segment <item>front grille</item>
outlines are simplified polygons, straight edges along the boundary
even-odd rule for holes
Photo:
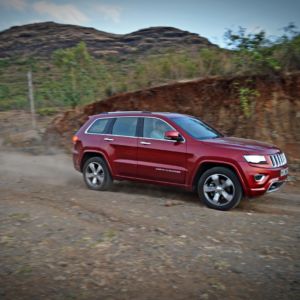
[[[279,167],[284,165],[288,162],[287,161],[284,153],[277,153],[279,154],[270,155],[270,157],[273,167]]]

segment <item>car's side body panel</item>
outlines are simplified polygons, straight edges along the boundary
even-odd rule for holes
[[[172,141],[151,139],[139,138],[138,141],[138,160],[137,177],[142,179],[174,183],[185,184],[187,174],[186,161],[186,152],[187,144],[184,142],[176,142]]]
[[[103,146],[108,154],[110,164],[112,169],[115,176],[125,176],[136,177],[137,173],[137,138],[130,137],[114,136],[111,135],[104,138],[102,142]]]

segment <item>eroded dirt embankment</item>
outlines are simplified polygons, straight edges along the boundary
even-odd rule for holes
[[[194,115],[199,117],[211,124],[225,134],[256,139],[274,143],[282,148],[292,160],[299,160],[300,134],[300,72],[272,77],[260,76],[250,77],[210,78],[183,82],[151,88],[134,92],[119,94],[101,101],[96,102],[73,111],[69,111],[56,119],[50,132],[59,132],[65,145],[69,145],[71,136],[85,121],[88,116],[106,111],[127,110],[172,111]],[[250,116],[246,117],[241,107],[240,101],[242,89],[246,90],[246,100],[249,101]]]

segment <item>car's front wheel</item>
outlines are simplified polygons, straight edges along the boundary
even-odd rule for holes
[[[84,180],[86,184],[90,189],[97,190],[105,190],[109,188],[111,186],[112,182],[112,178],[106,163],[102,158],[98,157],[92,157],[85,162],[83,169],[83,174]]]
[[[242,198],[243,194],[241,185],[239,180],[235,173],[231,170],[227,168],[223,167],[214,167],[209,169],[202,174],[198,183],[198,193],[200,198],[208,207],[219,210],[228,210],[237,206],[240,202]]]

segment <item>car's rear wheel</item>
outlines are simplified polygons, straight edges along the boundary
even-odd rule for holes
[[[98,157],[92,157],[85,162],[83,169],[83,174],[84,180],[89,189],[96,190],[105,190],[109,188],[111,186],[112,182],[112,178],[106,163],[102,158]]]
[[[240,202],[242,198],[243,194],[241,185],[239,180],[235,173],[231,170],[227,168],[223,167],[215,167],[210,169],[209,169],[202,174],[198,183],[198,193],[200,198],[208,207],[219,210],[228,210],[237,206]]]

